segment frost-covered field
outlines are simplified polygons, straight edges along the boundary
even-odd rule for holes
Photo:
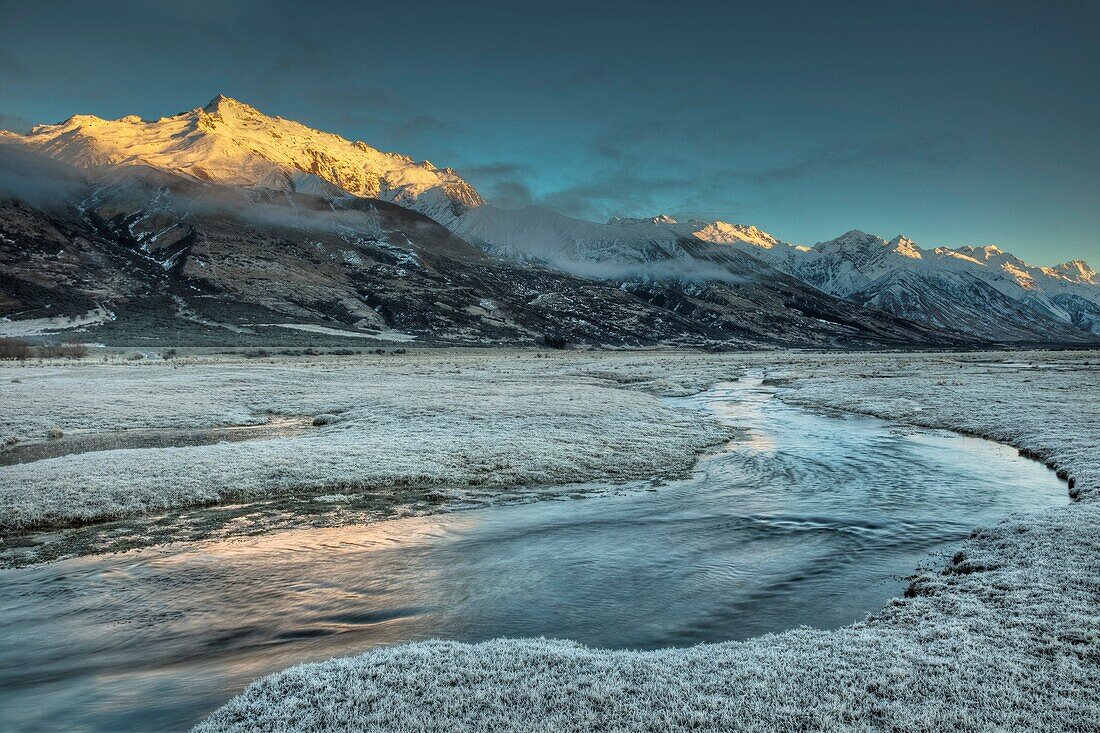
[[[1026,355],[781,355],[738,357],[686,356],[556,360],[544,370],[548,383],[589,384],[583,373],[605,372],[597,383],[628,382],[636,375],[643,390],[663,392],[699,385],[747,369],[763,369],[785,386],[784,398],[804,404],[860,411],[923,425],[954,428],[1010,442],[1055,466],[1073,480],[1076,503],[976,530],[945,569],[920,572],[909,593],[863,623],[835,631],[802,629],[740,642],[649,652],[593,650],[566,641],[502,640],[476,645],[435,642],[380,649],[359,656],[296,667],[259,681],[197,728],[201,731],[653,730],[1040,731],[1095,731],[1100,713],[1100,475],[1100,356],[1094,353]],[[660,382],[662,372],[685,375]],[[681,459],[688,443],[678,443]]]
[[[667,475],[689,470],[697,453],[726,439],[728,430],[692,411],[667,405],[654,395],[689,393],[740,370],[717,359],[690,367],[675,356],[636,355],[540,358],[532,354],[495,355],[425,353],[340,359],[57,364],[0,366],[0,438],[11,436],[24,444],[45,440],[52,429],[63,432],[62,442],[80,435],[110,433],[125,441],[125,431],[167,431],[264,422],[273,416],[320,417],[322,424],[291,437],[198,446],[95,451],[0,467],[0,531],[116,518],[178,507],[309,492],[329,494],[400,487],[436,487],[440,501],[462,498],[464,488],[486,489]]]

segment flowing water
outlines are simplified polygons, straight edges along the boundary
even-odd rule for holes
[[[0,466],[31,462],[68,455],[107,450],[147,448],[186,447],[301,435],[312,423],[312,417],[271,416],[266,423],[202,429],[127,430],[110,433],[80,434],[65,436],[50,441],[6,446],[0,449]]]
[[[295,663],[359,652],[376,646],[432,637],[474,641],[501,636],[567,637],[593,646],[643,649],[739,639],[798,626],[837,627],[863,618],[906,587],[904,578],[923,563],[939,564],[973,528],[1010,514],[1069,502],[1066,487],[1049,469],[1000,444],[944,432],[907,429],[871,418],[831,416],[786,405],[756,379],[713,388],[686,401],[746,429],[742,437],[701,462],[693,477],[654,489],[588,499],[495,507],[349,527],[285,531],[243,540],[175,545],[0,571],[0,728],[23,730],[181,730],[200,719],[256,678]]]

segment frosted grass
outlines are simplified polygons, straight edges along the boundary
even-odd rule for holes
[[[8,531],[110,519],[175,508],[299,493],[345,493],[395,487],[438,488],[441,499],[462,500],[464,488],[485,489],[631,479],[689,471],[697,453],[728,438],[730,430],[692,410],[673,406],[646,392],[680,394],[702,386],[653,377],[645,360],[615,362],[628,370],[631,390],[620,389],[618,372],[591,377],[582,373],[598,360],[450,358],[428,355],[423,357],[304,362],[121,365],[27,366],[2,368],[5,410],[0,420],[0,431],[23,441],[43,440],[55,428],[68,435],[130,430],[195,429],[266,422],[273,416],[323,416],[322,424],[293,437],[200,446],[109,450],[69,455],[0,468],[0,529]]]

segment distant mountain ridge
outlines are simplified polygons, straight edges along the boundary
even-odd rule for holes
[[[631,265],[646,264],[656,272],[688,278],[707,278],[708,268],[685,242],[693,240],[730,247],[755,258],[823,292],[909,320],[961,331],[986,339],[1025,342],[1051,340],[1088,340],[1088,334],[1100,334],[1100,276],[1080,259],[1049,268],[1033,266],[993,246],[925,249],[901,234],[890,241],[855,229],[810,247],[789,244],[753,226],[720,221],[708,222],[693,220],[682,223],[667,215],[642,218],[613,218],[606,224],[579,221],[536,206],[513,211],[487,205],[470,210],[450,224],[456,233],[490,252],[541,262],[575,272],[627,274],[638,270]],[[712,248],[705,259],[712,259],[716,251]]]
[[[89,115],[77,115],[55,125],[38,125],[25,135],[0,131],[0,142],[18,143],[40,154],[80,168],[94,168],[141,165],[194,179],[229,185],[332,196],[349,195],[379,199],[403,205],[446,223],[465,211],[484,203],[477,191],[450,168],[439,169],[427,161],[417,162],[405,155],[382,152],[362,142],[353,142],[283,118],[269,116],[242,102],[220,95],[205,106],[150,122],[133,115],[110,121]]]
[[[899,316],[945,326],[985,322],[985,326],[970,325],[969,331],[996,337],[1008,337],[1013,330],[1023,334],[1060,333],[1062,324],[1095,334],[1100,333],[1100,285],[1094,284],[1095,274],[1081,261],[1049,268],[1034,266],[994,246],[924,249],[902,234],[890,240],[854,229],[835,239],[816,244],[811,248],[781,247],[759,252],[758,256],[823,291],[862,304],[886,309]],[[1051,332],[1051,320],[1058,328]]]
[[[648,264],[679,260],[685,265],[691,258],[677,241],[689,237],[714,244],[734,244],[751,245],[750,254],[782,244],[779,240],[754,227],[718,221],[709,223],[697,220],[682,223],[667,215],[644,218],[612,218],[605,224],[578,220],[537,205],[513,210],[486,205],[469,211],[449,224],[452,231],[496,254],[545,263],[570,269],[585,269],[584,264],[600,263],[606,266]]]

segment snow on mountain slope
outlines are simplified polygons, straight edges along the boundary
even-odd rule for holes
[[[859,304],[881,309],[906,319],[946,328],[958,328],[996,340],[1027,341],[1040,340],[1040,333],[1046,339],[1071,341],[1083,335],[1069,321],[1055,320],[1051,315],[1012,298],[965,272],[899,268],[887,273],[864,288],[849,295],[848,299]]]
[[[613,217],[608,220],[607,224],[618,226],[633,226],[641,224],[666,225],[674,225],[678,223],[676,219],[664,214],[660,214],[655,216],[642,218],[630,217]]]
[[[1090,283],[1091,271],[1084,263],[1067,263],[1054,268],[1035,267],[994,246],[923,249],[901,234],[890,241],[854,229],[835,239],[816,244],[811,248],[779,247],[757,253],[778,268],[828,293],[886,310],[898,316],[935,325],[944,323],[992,338],[1017,338],[1027,331],[1035,338],[1066,338],[1076,336],[1073,330],[1066,331],[1064,325],[1097,333],[1092,307],[1100,305],[1100,286]]]
[[[807,280],[822,270],[845,270],[851,277],[843,281],[834,279],[826,289],[844,296],[862,288],[885,273],[900,269],[928,272],[958,272],[967,273],[984,281],[1004,294],[1017,300],[1049,298],[1058,293],[1069,292],[1100,303],[1100,287],[1088,279],[1095,276],[1085,263],[1077,261],[1052,268],[1033,266],[995,246],[923,249],[901,235],[888,242],[877,236],[854,231],[833,240],[820,243],[809,249],[801,260],[791,260],[791,268],[807,275]]]
[[[59,124],[35,126],[27,136],[0,131],[0,142],[16,142],[47,156],[83,168],[142,165],[198,179],[236,186],[266,188],[319,195],[348,195],[376,198],[397,203],[447,223],[468,209],[484,203],[478,193],[452,169],[438,169],[426,160],[418,163],[408,156],[385,152],[278,117],[268,116],[241,102],[219,95],[206,106],[150,122],[133,115],[116,120],[105,120],[91,115],[77,115]]]
[[[1069,293],[1079,295],[1100,304],[1100,277],[1084,261],[1076,260],[1048,268],[1031,265],[992,244],[984,247],[961,247],[953,250],[938,247],[935,251],[938,255],[953,256],[960,261],[983,265],[990,281],[1008,294],[1018,293],[1014,288],[1030,292],[1038,292],[1051,297],[1056,294]]]
[[[1049,268],[1042,268],[1044,273],[1052,277],[1056,277],[1074,283],[1095,285],[1100,287],[1100,273],[1088,266],[1086,262],[1077,259]]]
[[[710,223],[697,220],[682,222],[663,214],[646,218],[629,218],[615,217],[603,224],[573,219],[541,207],[531,206],[518,210],[506,210],[489,205],[473,209],[458,218],[450,227],[456,234],[498,255],[542,262],[573,271],[580,270],[592,274],[596,263],[604,266],[666,263],[676,267],[668,273],[701,277],[699,257],[683,246],[684,239],[724,245],[731,244],[750,254],[782,245],[778,239],[754,227],[718,221]]]
[[[968,342],[967,336],[907,322],[882,312],[867,310],[808,286],[750,254],[764,246],[779,246],[779,241],[754,228],[722,223],[678,222],[664,215],[647,219],[613,219],[607,224],[579,221],[536,206],[512,211],[485,205],[468,212],[454,222],[452,229],[459,236],[493,254],[538,262],[582,276],[617,281],[619,289],[680,314],[754,338],[799,340],[798,333],[811,334],[827,330],[830,339],[867,338],[943,344]],[[718,243],[699,238],[696,233],[707,229],[723,235]]]
[[[766,250],[771,249],[782,243],[775,237],[752,226],[716,221],[693,232],[693,236],[701,240],[718,244],[727,244],[740,243],[752,245]]]
[[[909,239],[900,236],[889,242],[859,230],[851,230],[837,238],[808,248],[788,245],[773,246],[755,254],[780,269],[827,293],[845,298],[905,263],[913,265],[922,260],[922,254]]]
[[[1078,321],[1088,319],[1089,304],[1100,307],[1100,276],[1083,261],[1076,260],[1048,268],[1031,265],[995,246],[923,249],[903,234],[889,240],[854,229],[834,239],[809,247],[790,245],[752,227],[716,222],[694,231],[693,236],[710,242],[735,244],[779,269],[831,294],[847,298],[866,290],[882,278],[900,270],[920,273],[922,282],[931,283],[937,276],[945,279],[935,287],[950,290],[966,277],[976,278],[1011,299],[1050,318],[1079,326]],[[865,291],[860,299],[868,299]],[[732,230],[736,236],[725,235]]]
[[[1071,323],[1078,328],[1096,334],[1100,334],[1100,304],[1086,299],[1078,295],[1070,293],[1064,293],[1053,296],[1051,300],[1066,313],[1069,315]]]
[[[651,276],[703,280],[764,278],[778,270],[828,294],[912,320],[996,340],[1031,341],[1088,339],[1082,330],[1100,334],[1100,291],[1096,273],[1081,261],[1050,268],[1038,268],[994,247],[925,250],[901,234],[890,241],[855,229],[811,248],[789,244],[752,226],[724,222],[678,221],[666,215],[643,218],[613,218],[606,224],[579,221],[536,206],[512,212],[485,205],[463,214],[451,226],[463,238],[497,255],[540,261],[579,274],[627,279],[643,272]],[[766,271],[758,271],[751,263],[759,262]]]
[[[542,207],[532,206],[517,210],[509,210],[487,205],[470,210],[454,221],[450,228],[455,234],[496,255],[545,263],[568,270],[590,270],[593,263],[609,265],[629,265],[673,259],[684,259],[685,255],[676,247],[676,240],[683,236],[674,220],[664,217],[643,220],[621,219],[607,225],[574,219]]]

